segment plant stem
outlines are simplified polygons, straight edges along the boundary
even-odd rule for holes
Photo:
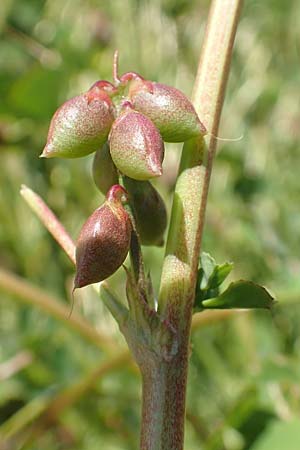
[[[165,364],[153,363],[151,370],[146,370],[142,375],[142,423],[140,449],[143,450],[155,450],[160,448],[162,438],[163,420],[163,414],[166,395],[166,383]]]
[[[143,371],[142,369],[142,376],[143,382],[142,387],[143,391],[142,412],[141,443],[141,450],[183,450],[184,433],[186,384],[188,357],[188,343],[185,344],[171,362],[164,361],[160,361]]]
[[[43,224],[62,248],[71,261],[76,265],[75,256],[75,245],[73,241],[63,226],[54,214],[46,204],[41,197],[28,187],[22,184],[20,192],[23,197],[27,203]]]
[[[216,138],[229,70],[232,48],[242,1],[238,0],[214,0],[211,6],[193,94],[193,99],[197,113],[209,131],[205,142],[203,138],[186,142],[184,146],[176,185],[172,210],[170,227],[162,276],[160,295],[160,311],[166,316],[172,319],[172,323],[178,321],[186,308],[186,302],[192,303],[194,299],[194,289],[204,223],[207,198],[213,159],[216,147]],[[178,292],[180,296],[180,305],[176,309]]]
[[[233,44],[239,15],[241,8],[241,0],[213,0],[211,7],[193,97],[196,109],[210,134],[206,139],[190,140],[184,146],[174,197],[169,234],[162,274],[159,302],[159,312],[176,330],[179,344],[177,353],[170,361],[160,364],[159,371],[154,364],[149,364],[146,371],[142,370],[144,382],[141,450],[183,450],[184,434],[185,400],[189,350],[189,344],[196,278],[205,214],[209,183],[216,143],[215,135],[217,134],[230,63]]]

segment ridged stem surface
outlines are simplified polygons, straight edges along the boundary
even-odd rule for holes
[[[209,133],[207,137],[189,141],[184,146],[174,196],[168,240],[162,274],[159,301],[159,311],[163,318],[169,321],[177,332],[178,342],[178,353],[170,360],[157,365],[149,364],[148,368],[142,370],[144,382],[141,450],[183,450],[184,438],[185,403],[189,350],[189,344],[196,278],[209,184],[216,144],[215,136],[217,135],[228,75],[234,39],[241,7],[241,0],[213,0],[211,6],[193,94],[193,102],[201,121],[204,123]]]

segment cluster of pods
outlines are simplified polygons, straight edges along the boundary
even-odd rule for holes
[[[129,72],[115,78],[115,84],[102,80],[95,83],[88,91],[65,102],[55,113],[51,122],[46,145],[41,156],[46,158],[53,157],[73,158],[82,157],[94,152],[93,175],[96,185],[106,197],[105,201],[88,219],[83,226],[77,241],[76,252],[77,271],[75,281],[75,288],[104,280],[116,271],[123,263],[129,250],[132,230],[132,222],[124,205],[129,201],[134,212],[136,228],[143,245],[162,245],[167,218],[164,202],[149,180],[162,174],[162,166],[164,155],[164,142],[182,142],[206,133],[205,128],[199,119],[192,104],[184,94],[175,88],[159,83],[146,80],[135,72]],[[120,175],[123,181],[123,186],[119,185]]]

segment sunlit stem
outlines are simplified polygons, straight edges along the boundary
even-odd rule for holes
[[[160,384],[146,382],[144,396],[144,414],[142,418],[142,427],[141,446],[142,450],[183,450],[184,440],[185,401],[189,353],[189,345],[197,270],[204,223],[208,190],[213,159],[215,152],[218,129],[230,64],[233,44],[242,2],[241,0],[212,0],[193,96],[194,104],[201,120],[210,132],[210,136],[189,141],[184,146],[179,172],[176,184],[168,240],[162,274],[159,299],[159,313],[169,321],[180,337],[177,354],[171,361],[165,364],[165,370],[161,371],[161,365],[157,367],[149,367],[145,380],[155,380],[160,376]],[[148,424],[152,425],[153,419],[160,420],[160,434],[146,433]],[[163,397],[167,400],[164,404],[162,417],[158,414],[161,406],[154,399]],[[161,389],[161,395],[157,397],[157,389]],[[161,379],[163,375],[164,383]]]
[[[63,226],[55,215],[38,194],[25,185],[22,185],[20,192],[24,199],[46,228],[51,234],[65,252],[72,262],[76,265],[75,258],[75,245],[73,241]]]
[[[118,49],[117,51],[116,49],[114,53],[113,64],[113,79],[115,83],[115,84],[117,87],[120,83],[120,79],[118,73],[119,55]]]

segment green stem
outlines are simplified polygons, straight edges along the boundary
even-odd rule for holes
[[[175,190],[170,227],[162,276],[160,296],[160,309],[162,313],[177,323],[180,319],[188,303],[190,310],[193,302],[194,289],[204,223],[209,184],[216,144],[216,139],[229,71],[232,49],[242,2],[241,0],[213,0],[211,7],[204,42],[202,49],[193,95],[193,99],[197,113],[209,131],[205,142],[203,138],[189,141],[184,145],[178,177]],[[179,307],[176,308],[178,293],[181,297]]]
[[[161,360],[151,364],[147,360],[147,367],[141,368],[143,383],[142,419],[141,436],[141,450],[183,450],[185,413],[185,403],[188,357],[188,342],[182,341],[177,354],[171,361]]]
[[[169,321],[177,333],[179,343],[177,355],[168,362],[164,362],[165,371],[153,375],[153,368],[149,366],[144,376],[143,417],[141,443],[142,450],[183,450],[184,434],[185,400],[189,350],[189,343],[196,277],[204,222],[208,190],[213,160],[220,117],[228,75],[234,39],[241,7],[241,0],[213,0],[211,7],[193,97],[197,112],[210,133],[206,139],[191,140],[184,145],[178,177],[175,190],[170,227],[162,275],[159,302],[159,313]],[[154,437],[147,430],[154,420],[160,433],[154,433]],[[158,377],[162,378],[157,386],[162,391],[157,395],[156,386],[150,381]],[[155,398],[164,398],[165,402],[157,402]],[[156,408],[163,408],[161,413]]]
[[[163,414],[166,396],[166,381],[165,364],[153,363],[151,368],[142,373],[142,423],[140,449],[143,450],[160,450],[161,446],[163,427]]]
[[[63,226],[41,197],[28,187],[22,184],[20,192],[24,199],[46,228],[62,248],[73,263],[76,264],[75,257],[75,245],[73,241]]]

